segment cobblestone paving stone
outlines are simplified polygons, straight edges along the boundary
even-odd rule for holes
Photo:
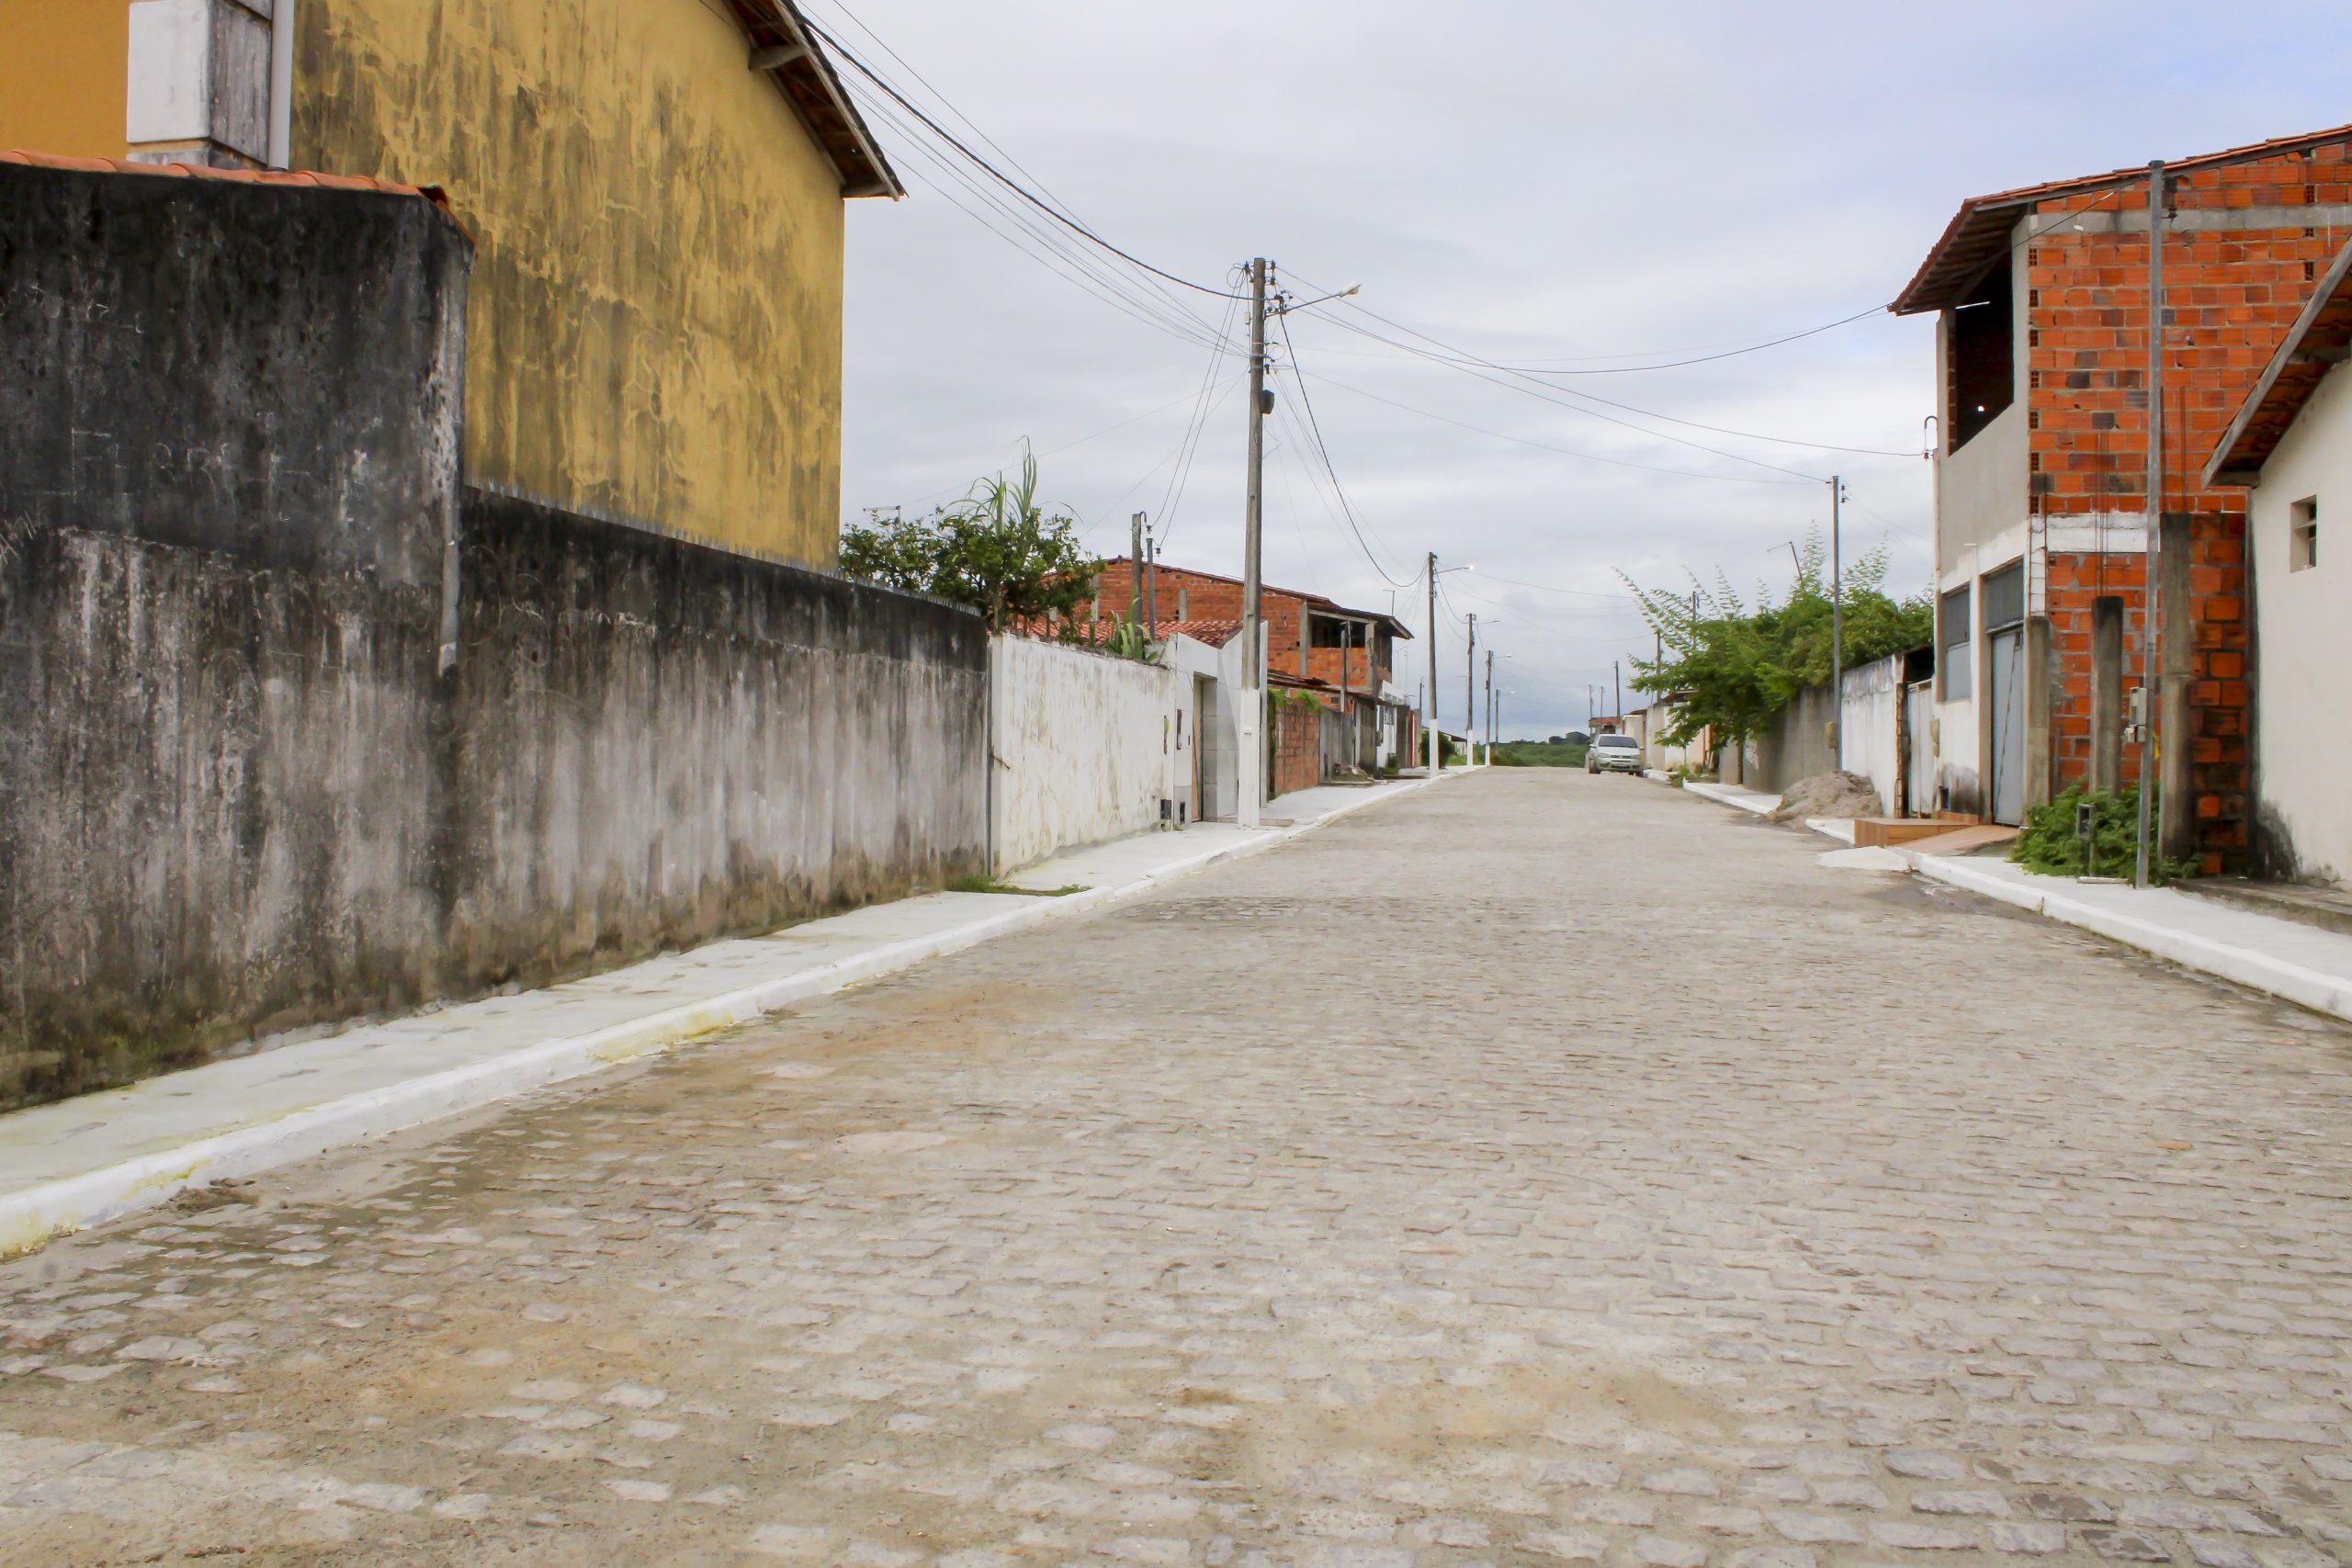
[[[2352,1562],[2351,1033],[1960,896],[1815,863],[1819,843],[1625,778],[1491,773],[1406,799],[1114,911],[994,943],[632,1072],[52,1247],[0,1270],[0,1562],[805,1562],[984,1568],[1032,1563],[1393,1568],[1587,1562],[1672,1568],[2073,1561],[2301,1568]]]

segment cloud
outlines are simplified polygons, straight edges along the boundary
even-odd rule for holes
[[[1250,254],[1272,255],[1295,286],[1363,284],[1365,308],[1491,359],[1590,367],[1598,356],[1736,346],[1820,323],[1893,297],[1962,198],[1981,191],[2211,149],[2338,120],[2348,37],[2331,6],[2151,6],[2126,29],[2093,7],[1991,3],[1956,13],[1886,4],[1609,6],[1521,0],[1411,7],[1387,0],[1195,0],[1184,6],[875,0],[805,0],[810,14],[914,94],[919,73],[1099,232],[1167,269],[1213,286]],[[1289,373],[1278,373],[1265,545],[1268,579],[1381,609],[1429,548],[1482,572],[1446,580],[1457,608],[1494,618],[1511,729],[1550,733],[1583,717],[1585,687],[1649,644],[1616,573],[1660,586],[1724,571],[1740,587],[1786,580],[1784,542],[1827,520],[1826,486],[1728,481],[1787,478],[1672,439],[1849,482],[1849,548],[1888,546],[1898,587],[1927,583],[1931,510],[1927,465],[1720,435],[1604,409],[1647,433],[1476,380],[1339,330],[1340,313],[1306,311],[1293,332],[1331,457],[1380,562],[1370,562],[1313,475]],[[1129,512],[1151,510],[1182,564],[1238,569],[1244,412],[1230,355],[1211,375],[1226,400],[1207,423],[1173,517],[1159,516],[1211,353],[1096,300],[952,206],[906,138],[877,125],[912,198],[852,204],[848,256],[844,510],[939,501],[1035,444],[1047,492],[1077,510],[1096,549],[1124,551]],[[1769,352],[1679,369],[1573,379],[1575,389],[1737,431],[1911,451],[1937,399],[1930,323],[1878,316]],[[1440,633],[1445,723],[1458,725],[1463,634],[1449,618]],[[1684,472],[1657,473],[1538,450],[1527,441]],[[1222,302],[1171,289],[1212,323]],[[886,39],[904,63],[872,51],[858,22]],[[1394,595],[1418,625],[1421,590]]]

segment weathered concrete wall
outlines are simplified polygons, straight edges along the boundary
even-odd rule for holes
[[[1904,764],[1901,747],[1904,657],[1897,655],[1844,671],[1841,710],[1843,767],[1870,779],[1877,792],[1881,812],[1894,815],[1898,809],[1896,791]]]
[[[424,199],[368,191],[0,164],[0,426],[7,444],[0,479],[8,520],[181,545],[302,572],[365,572],[388,588],[439,583],[457,505],[468,242],[448,217]]]
[[[533,979],[889,897],[982,870],[986,827],[982,794],[988,641],[979,617],[922,599],[469,491],[460,654],[449,714],[453,800],[446,826],[452,956],[469,980]]]
[[[1181,671],[1030,638],[1008,636],[993,638],[990,651],[995,857],[1000,870],[1018,869],[1068,846],[1105,840],[1158,826],[1178,777],[1190,775],[1191,756],[1179,753],[1179,717],[1190,710],[1191,677]],[[1180,720],[1189,737],[1193,720]]]
[[[1753,740],[1754,764],[1745,780],[1749,787],[1774,792],[1784,791],[1795,783],[1831,771],[1836,765],[1829,743],[1827,728],[1834,709],[1826,682],[1800,691],[1778,714],[1769,730]]]
[[[0,472],[0,1106],[116,1083],[256,1034],[577,973],[975,874],[983,869],[987,637],[979,618],[933,603],[456,487],[463,242],[420,199],[146,175],[0,168],[0,423],[12,443]],[[461,534],[454,668],[444,669],[442,536]],[[45,392],[79,411],[62,440]],[[114,392],[61,390],[67,378],[98,378]],[[59,244],[85,257],[76,272],[46,253]],[[245,274],[232,290],[220,260],[233,252]]]
[[[838,535],[843,209],[838,176],[767,76],[746,68],[746,37],[722,6],[691,0],[303,0],[299,7],[292,153],[296,165],[444,186],[478,244],[465,454],[472,480],[577,511],[641,521],[695,538],[828,567]]]

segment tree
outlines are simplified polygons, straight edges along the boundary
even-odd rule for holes
[[[1000,475],[976,481],[964,499],[915,519],[871,513],[872,522],[844,528],[840,546],[840,569],[845,576],[966,605],[984,615],[992,631],[1057,612],[1066,617],[1091,596],[1102,563],[1080,546],[1073,519],[1058,510],[1049,515],[1037,502],[1038,474],[1035,457],[1024,450],[1018,479]]]
[[[1686,744],[1712,726],[1718,744],[1736,746],[1760,733],[1798,691],[1827,682],[1831,674],[1833,608],[1827,592],[1826,550],[1816,531],[1801,555],[1796,583],[1786,604],[1774,604],[1769,592],[1759,592],[1758,608],[1751,611],[1721,574],[1712,591],[1692,579],[1690,591],[1646,590],[1626,580],[1662,648],[1659,659],[1634,661],[1634,688],[1655,694],[1685,694],[1673,728],[1661,738],[1668,745]],[[1847,565],[1842,575],[1843,639],[1847,666],[1865,663],[1930,641],[1933,606],[1925,593],[1897,602],[1883,591],[1889,559],[1882,547]]]

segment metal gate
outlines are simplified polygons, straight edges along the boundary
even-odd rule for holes
[[[1913,684],[1904,691],[1905,763],[1905,796],[1901,808],[1907,815],[1925,816],[1938,807],[1935,749],[1933,744],[1934,689],[1932,681]]]
[[[2024,582],[2021,563],[1983,578],[1983,614],[1986,630],[1989,786],[1986,793],[1991,820],[2016,826],[2022,822],[2025,754]]]

